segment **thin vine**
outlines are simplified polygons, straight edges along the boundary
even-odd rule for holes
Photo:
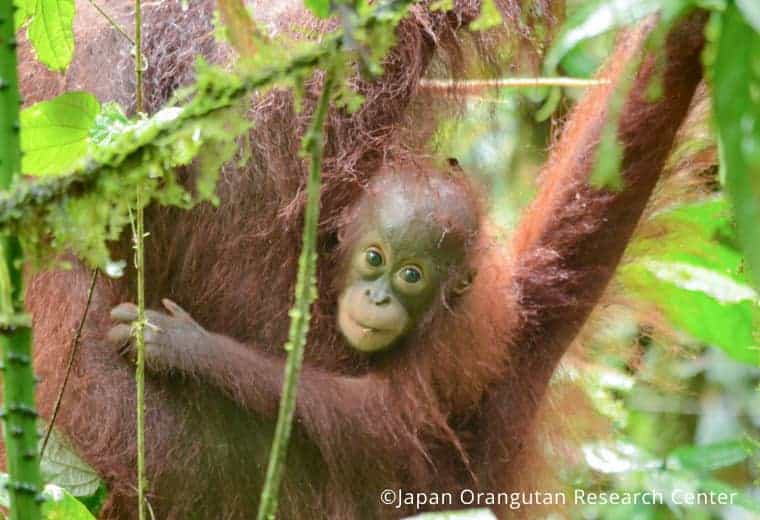
[[[95,268],[92,272],[90,283],[88,289],[85,306],[74,336],[71,343],[70,352],[63,380],[59,389],[53,409],[52,415],[46,430],[40,450],[40,458],[43,457],[56,421],[58,416],[63,396],[69,380],[80,342],[83,329],[90,309],[95,286],[99,273],[99,269]]]
[[[137,300],[138,316],[134,329],[137,356],[135,373],[136,387],[136,423],[137,437],[136,441],[137,455],[138,520],[145,520],[145,492],[147,485],[145,470],[145,404],[144,400],[145,348],[144,331],[146,322],[145,317],[145,268],[144,241],[145,237],[144,220],[144,199],[143,186],[138,183],[136,199],[136,228],[133,234],[135,249],[135,261],[137,273]],[[134,27],[135,70],[136,88],[136,111],[139,118],[143,112],[142,10],[141,0],[135,0]]]
[[[298,270],[295,291],[295,302],[289,313],[291,321],[288,340],[284,348],[287,352],[287,356],[281,400],[277,422],[258,514],[258,520],[274,520],[277,509],[279,488],[284,470],[286,454],[292,428],[298,382],[303,359],[303,353],[311,317],[310,308],[317,295],[316,280],[316,264],[317,260],[316,241],[320,205],[321,175],[324,143],[323,128],[335,80],[334,70],[330,67],[325,76],[322,92],[303,142],[304,151],[310,156],[310,168],[307,183],[307,199],[302,241],[302,249],[299,257]]]
[[[0,240],[0,332],[0,341],[3,347],[3,384],[4,408],[2,415],[7,467],[9,474],[8,489],[11,505],[10,516],[11,520],[36,520],[41,517],[42,489],[38,451],[37,414],[34,401],[34,379],[31,351],[31,324],[23,309],[22,298],[21,247],[17,236],[5,234]],[[0,190],[7,190],[20,175],[21,156],[19,134],[20,127],[19,118],[20,97],[19,93],[14,18],[15,10],[13,1],[5,0],[0,3]]]

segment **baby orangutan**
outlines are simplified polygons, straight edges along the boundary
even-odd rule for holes
[[[461,174],[424,175],[414,171],[394,171],[378,176],[372,181],[365,194],[348,214],[340,246],[344,274],[338,302],[337,326],[348,344],[359,352],[370,354],[388,349],[402,342],[415,327],[429,320],[438,300],[445,301],[462,293],[472,281],[473,270],[466,265],[469,250],[478,235],[480,212],[477,200]],[[248,348],[225,336],[208,332],[177,304],[167,298],[161,301],[169,314],[148,309],[145,332],[146,364],[151,371],[174,370],[218,380],[212,358],[228,359],[223,353],[234,354],[230,360],[254,354]],[[137,307],[131,303],[124,303],[112,309],[111,316],[118,324],[109,331],[108,338],[114,344],[124,346],[122,354],[134,355],[134,341],[131,324],[137,319]]]

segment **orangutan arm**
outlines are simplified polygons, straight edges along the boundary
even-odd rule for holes
[[[546,378],[576,335],[611,278],[659,177],[679,126],[686,116],[694,91],[702,76],[700,57],[703,41],[704,13],[695,13],[677,24],[668,36],[662,77],[656,77],[656,55],[644,56],[622,110],[618,135],[623,148],[622,171],[623,186],[620,191],[591,187],[589,183],[601,135],[613,98],[625,85],[629,67],[642,57],[651,22],[639,27],[623,38],[602,76],[611,82],[591,89],[573,111],[563,130],[561,140],[555,145],[545,168],[541,192],[523,219],[515,238],[515,279],[523,319],[513,337],[527,358],[521,362],[535,378],[536,369]],[[650,82],[662,80],[663,95],[651,102],[646,99]]]
[[[200,379],[218,389],[243,407],[267,419],[276,419],[282,391],[286,359],[241,343],[227,336],[207,331],[176,303],[165,299],[163,303],[169,313],[150,310],[146,311],[145,341],[145,363],[148,370],[155,373],[175,373]],[[339,375],[304,366],[300,377],[296,405],[296,420],[303,424],[307,432],[316,434],[324,428],[335,428],[330,418],[338,416],[346,428],[361,435],[362,418],[378,406],[367,406],[370,402],[388,399],[389,390],[383,380],[371,376],[353,377]],[[137,307],[131,303],[124,303],[114,308],[110,316],[118,323],[108,333],[109,342],[121,349],[121,353],[129,357],[136,356],[131,324],[137,319]],[[373,424],[372,430],[381,429],[378,424]]]
[[[516,233],[513,283],[516,291],[520,319],[510,335],[510,357],[513,370],[490,394],[482,410],[476,461],[493,461],[502,454],[501,460],[482,467],[491,479],[507,474],[504,464],[520,464],[531,425],[555,367],[599,299],[616,268],[659,177],[679,126],[686,116],[694,92],[702,76],[700,54],[703,44],[704,13],[698,12],[675,25],[668,36],[661,79],[663,94],[653,102],[646,101],[647,89],[656,72],[655,55],[643,56],[646,39],[651,27],[649,23],[625,35],[602,75],[611,82],[591,89],[572,112],[545,168],[541,190]],[[625,82],[626,67],[643,57],[621,113],[618,136],[623,148],[622,168],[623,188],[619,191],[591,187],[589,181],[611,100]]]

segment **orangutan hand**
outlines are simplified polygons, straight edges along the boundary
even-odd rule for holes
[[[145,345],[145,364],[148,369],[154,371],[178,370],[188,372],[192,372],[199,359],[210,347],[213,337],[186,312],[180,306],[168,299],[163,299],[162,304],[170,313],[146,310],[146,322],[144,331]],[[122,303],[111,310],[111,317],[117,324],[109,330],[107,337],[110,343],[119,349],[120,354],[131,359],[136,359],[136,341],[133,331],[133,326],[138,317],[138,309],[134,303]]]

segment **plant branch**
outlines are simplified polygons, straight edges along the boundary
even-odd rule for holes
[[[334,70],[328,69],[325,78],[322,92],[311,122],[310,127],[303,140],[303,148],[310,156],[310,167],[307,185],[307,199],[302,243],[295,292],[295,302],[289,313],[291,319],[288,341],[284,348],[288,352],[279,412],[258,514],[258,520],[274,520],[277,508],[278,492],[284,469],[286,454],[291,432],[295,407],[297,387],[303,358],[303,353],[310,322],[310,308],[317,295],[316,282],[316,239],[319,216],[321,177],[324,141],[323,128],[334,83]]]
[[[138,520],[145,520],[145,493],[147,485],[145,470],[145,387],[144,383],[145,375],[145,345],[144,332],[146,320],[145,315],[145,252],[144,242],[145,238],[144,221],[144,189],[143,185],[138,185],[136,199],[136,228],[133,234],[135,246],[135,261],[137,273],[137,300],[138,316],[134,331],[136,343],[136,367],[135,371],[136,391],[136,432],[138,499]],[[134,25],[135,45],[136,109],[139,118],[143,114],[143,108],[142,15],[141,0],[135,0]]]

